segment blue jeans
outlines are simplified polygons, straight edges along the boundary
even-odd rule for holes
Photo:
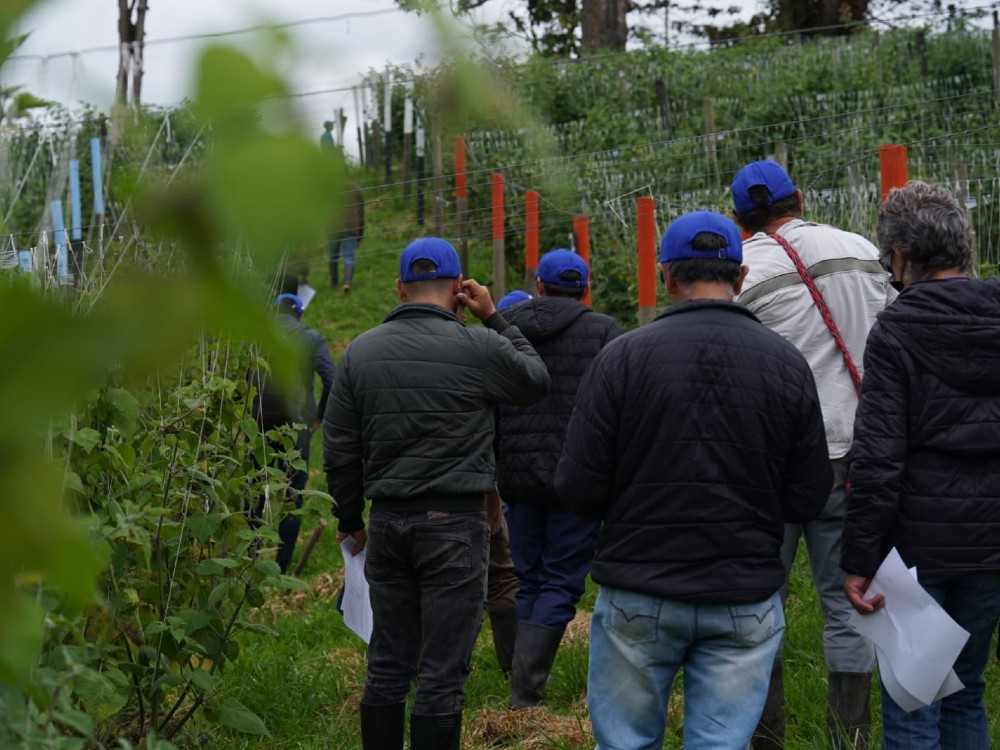
[[[463,687],[469,674],[473,648],[479,632],[485,599],[487,562],[490,537],[485,511],[437,513],[373,511],[370,516],[365,574],[369,584],[373,618],[373,631],[368,650],[368,669],[362,702],[369,705],[395,705],[405,702],[412,680],[419,680],[412,712],[419,715],[451,715],[461,712],[464,701]]]
[[[355,253],[358,246],[358,239],[355,237],[344,237],[340,238],[332,236],[328,238],[328,247],[329,263],[331,268],[336,266],[342,256],[345,266],[355,264]]]
[[[519,582],[516,600],[517,619],[551,627],[563,626],[574,618],[577,604],[585,589],[585,580],[592,566],[600,525],[563,509],[519,502],[509,505],[508,523],[511,553]]]
[[[773,662],[785,624],[779,592],[761,602],[746,604],[693,604],[602,586],[593,611],[587,698],[598,750],[661,750],[671,685],[676,673],[683,668],[685,710],[684,747],[688,750],[716,749],[727,750],[745,749],[749,744],[765,702]]]
[[[1000,616],[1000,574],[981,574],[950,577],[921,578],[921,584],[958,624],[971,633],[954,666],[954,671],[964,685],[964,689],[926,707],[906,713],[894,703],[883,687],[882,691],[883,721],[883,747],[887,750],[922,750],[926,749],[963,750],[988,750],[990,746],[989,728],[983,699],[985,688],[983,672],[990,658],[992,636]]]

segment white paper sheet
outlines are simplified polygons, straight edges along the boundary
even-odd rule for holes
[[[345,567],[345,583],[343,599],[341,605],[347,627],[360,636],[365,643],[369,643],[372,631],[373,616],[369,596],[369,587],[364,575],[364,567],[367,549],[356,555],[351,554],[357,543],[349,536],[342,541],[341,546]]]
[[[857,631],[873,641],[882,679],[889,694],[904,711],[912,711],[960,690],[964,687],[952,668],[969,636],[917,582],[914,571],[908,571],[897,550],[893,548],[879,568],[866,595],[867,599],[881,593],[885,598],[885,607],[867,616],[852,611],[851,622]]]
[[[297,290],[297,295],[301,301],[304,309],[308,307],[309,304],[316,294],[316,290],[307,284],[301,284]]]

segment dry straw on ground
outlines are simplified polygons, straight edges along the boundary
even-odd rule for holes
[[[524,750],[551,748],[556,741],[563,745],[584,747],[593,744],[589,720],[580,717],[554,714],[542,706],[512,711],[486,708],[471,720],[466,722],[463,734],[463,745],[467,748],[510,748],[516,746]]]

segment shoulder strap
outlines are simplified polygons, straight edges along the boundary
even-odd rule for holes
[[[861,377],[832,315],[821,292],[817,286],[814,279],[797,252],[783,237],[775,233],[768,235],[783,248],[809,291],[814,302],[820,313],[824,323],[832,335],[836,344],[842,355],[846,367],[851,377],[856,393],[860,398],[861,388]]]

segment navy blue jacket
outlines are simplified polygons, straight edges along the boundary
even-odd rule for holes
[[[624,332],[611,317],[593,311],[576,300],[557,297],[538,297],[506,308],[501,315],[520,329],[544,362],[551,378],[549,395],[531,406],[501,405],[498,410],[499,418],[497,436],[498,487],[501,495],[507,503],[525,502],[552,506],[557,500],[552,484],[555,468],[562,450],[575,396],[582,377],[597,354],[606,343]]]
[[[780,554],[784,523],[811,519],[820,513],[831,490],[832,478],[820,407],[813,376],[804,357],[789,343],[759,323],[748,310],[732,302],[700,300],[674,305],[652,323],[612,341],[600,352],[580,386],[555,479],[556,488],[566,506],[584,515],[604,520],[591,577],[600,584],[693,603],[759,602],[776,592],[785,579]]]
[[[845,526],[842,565],[846,572],[871,577],[893,545],[907,564],[916,567],[921,576],[1000,572],[1000,277],[984,281],[960,280],[928,281],[910,285],[880,314],[865,346],[863,390],[855,425],[855,442],[848,516]]]

